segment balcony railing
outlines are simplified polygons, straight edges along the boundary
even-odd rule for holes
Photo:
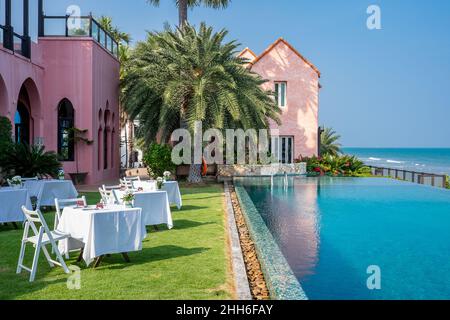
[[[17,34],[12,27],[8,27],[6,26],[0,25],[0,38],[1,46],[29,59],[31,55],[31,41],[30,37]]]
[[[111,35],[110,33],[103,29],[97,21],[91,16],[82,16],[78,17],[70,16],[45,16],[44,14],[40,32],[40,36],[45,37],[91,37],[104,48],[109,52],[116,57],[118,57],[118,44]]]
[[[391,177],[391,178],[405,181],[437,187],[446,188],[446,182],[447,176],[438,174],[429,173],[398,169],[370,166],[373,175],[378,176]]]

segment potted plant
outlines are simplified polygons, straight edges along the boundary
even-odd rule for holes
[[[164,179],[164,181],[171,181],[171,177],[172,175],[170,171],[165,171],[163,175]]]
[[[127,208],[132,208],[133,206],[133,202],[135,198],[133,192],[129,191],[127,191],[123,197],[122,200],[124,204]]]
[[[78,144],[84,144],[88,146],[92,145],[93,141],[88,139],[85,137],[88,132],[88,129],[82,130],[74,127],[70,129],[70,130],[75,146],[75,154],[76,172],[74,173],[69,173],[70,176],[74,184],[77,185],[84,184],[86,178],[88,174],[87,172],[79,172],[79,163],[78,159],[79,157],[78,153],[79,147],[78,149]]]
[[[18,189],[22,187],[22,181],[20,176],[17,176],[13,177],[10,181],[9,179],[9,183],[14,189]]]
[[[64,180],[65,178],[65,173],[63,169],[60,169],[58,172],[58,179],[60,180]]]
[[[158,177],[156,181],[157,183],[157,189],[160,190],[161,190],[164,185],[164,179],[162,177]]]

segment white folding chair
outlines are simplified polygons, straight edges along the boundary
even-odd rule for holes
[[[22,210],[26,218],[26,220],[17,269],[17,274],[20,274],[23,269],[31,273],[29,281],[33,282],[35,278],[37,269],[40,252],[42,250],[50,266],[53,267],[56,265],[61,266],[64,270],[66,274],[69,274],[70,272],[61,255],[56,242],[70,238],[70,235],[56,230],[50,231],[44,218],[39,210],[33,211],[29,210],[22,206]],[[23,265],[23,262],[26,246],[30,242],[35,248],[33,263],[31,269]],[[51,244],[52,248],[56,255],[58,261],[52,260],[49,253],[46,248],[47,244]],[[35,236],[29,236],[29,232],[30,226]],[[41,225],[38,232],[35,222]]]
[[[121,187],[126,187],[124,188],[129,189],[133,190],[134,188],[134,186],[133,181],[130,181],[126,179],[122,179],[124,180],[120,180]]]
[[[78,199],[55,199],[55,204],[56,212],[55,214],[54,229],[57,229],[59,222],[61,218],[62,212],[65,207],[76,205],[78,201],[83,202],[83,206],[87,206],[86,196],[84,196]],[[70,258],[69,253],[68,251],[65,255],[66,260]],[[52,253],[54,253],[53,250]]]
[[[114,194],[113,190],[115,190],[116,189],[107,190],[105,186],[102,187],[104,188],[99,188],[99,190],[102,200],[105,205],[108,204],[114,204],[116,203]]]
[[[102,186],[103,190],[110,191],[114,190],[115,189],[120,189],[121,187],[121,185],[109,186],[104,185]]]
[[[56,209],[55,218],[54,228],[56,229],[58,226],[60,218],[61,220],[62,210],[66,207],[77,205],[77,203],[82,201],[83,202],[83,206],[87,206],[86,196],[82,196],[81,198],[75,199],[55,199],[55,205]]]

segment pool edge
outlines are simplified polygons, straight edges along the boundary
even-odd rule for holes
[[[309,300],[299,282],[281,251],[273,236],[262,218],[244,187],[235,184],[236,194],[240,203],[244,218],[246,222],[251,236],[254,242],[261,266],[263,272],[272,298],[276,300]]]

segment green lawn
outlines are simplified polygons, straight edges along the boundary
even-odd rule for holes
[[[149,233],[143,244],[143,251],[130,253],[131,264],[124,263],[120,254],[104,259],[99,268],[86,267],[84,262],[76,264],[77,253],[72,254],[68,265],[78,265],[81,269],[81,290],[67,290],[67,276],[61,268],[50,269],[42,253],[40,259],[36,280],[33,284],[28,282],[29,273],[24,270],[20,276],[15,274],[23,229],[15,230],[10,226],[0,226],[0,299],[190,299],[229,299],[233,297],[230,285],[224,221],[222,190],[221,186],[207,186],[209,187],[182,188],[184,208],[180,211],[172,207],[175,228],[169,231],[162,225],[157,233],[149,227]],[[33,248],[28,246],[25,262],[26,266],[31,266]],[[86,194],[90,204],[95,204],[99,199],[98,194]],[[46,220],[52,224],[54,213],[45,213]]]

